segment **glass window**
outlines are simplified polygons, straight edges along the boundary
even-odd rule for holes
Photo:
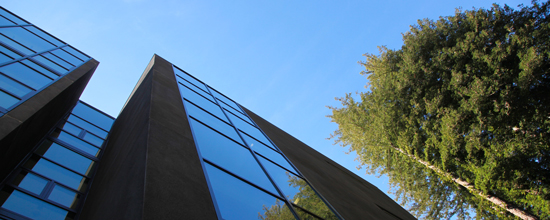
[[[233,139],[240,143],[241,143],[240,139],[234,128],[231,126],[208,113],[192,104],[188,102],[185,102],[185,109],[187,114],[207,125],[213,128],[219,132]]]
[[[235,219],[261,219],[262,216],[265,219],[294,219],[292,214],[284,202],[224,172],[209,164],[205,164],[212,190],[222,219],[232,220]]]
[[[236,103],[229,99],[225,97],[225,96],[218,92],[213,89],[211,89],[212,92],[216,98],[222,101],[226,104],[232,107],[236,110],[242,113],[241,109],[240,108]]]
[[[0,68],[0,72],[1,72],[27,85],[37,90],[41,88],[53,80],[24,65],[18,62],[17,62],[1,67]]]
[[[90,122],[107,131],[110,130],[111,127],[114,121],[114,119],[110,117],[109,117],[102,113],[81,102],[79,102],[75,107],[72,112],[72,114],[74,114],[85,120]]]
[[[69,133],[70,133],[76,136],[79,136],[82,131],[82,129],[78,128],[78,127],[68,122],[66,122],[61,126],[60,126],[61,128]]]
[[[15,59],[15,58],[19,58],[22,57],[18,54],[5,47],[1,45],[0,46],[0,51],[5,54]]]
[[[59,58],[48,52],[47,53],[43,53],[42,56],[43,56],[54,62],[58,64],[66,69],[70,69],[74,66],[73,65]]]
[[[2,9],[0,9],[0,15],[1,15],[10,20],[16,23],[17,24],[29,24],[16,16]]]
[[[38,159],[38,162],[36,162],[36,158],[30,158],[24,166],[29,169],[31,169],[35,172],[40,174],[48,178],[50,178],[58,182],[78,190],[85,190],[86,186],[85,184],[86,182],[84,177],[66,169],[59,166],[53,163],[42,158]]]
[[[278,193],[259,165],[254,158],[249,150],[225,137],[211,129],[193,120],[191,122],[196,143],[200,150],[201,155],[206,159],[243,178],[257,185],[274,193]]]
[[[55,47],[54,45],[42,39],[21,27],[7,27],[3,28],[0,28],[0,33],[10,38],[15,40],[34,51],[39,52],[51,49]]]
[[[0,90],[0,107],[7,109],[14,105],[18,102],[19,102],[19,99],[16,98]]]
[[[230,112],[234,114],[248,122],[252,124],[254,124],[249,118],[242,113],[238,111],[233,108],[232,108],[223,102],[218,100],[218,102],[225,110]]]
[[[284,157],[279,153],[264,145],[258,142],[254,144],[253,143],[252,149],[253,149],[258,153],[263,156],[278,164],[291,171],[297,173],[296,171]]]
[[[205,96],[202,96],[190,89],[183,85],[178,83],[179,88],[181,96],[191,101],[200,105],[200,102],[202,102],[202,99],[207,99],[213,102],[214,104],[214,101],[212,97],[204,92],[202,94]]]
[[[199,97],[193,97],[193,99],[186,99],[192,102],[196,105],[201,107],[203,109],[214,115],[219,118],[227,122],[229,122],[226,117],[225,115],[219,107],[219,106],[203,98]]]
[[[71,114],[67,120],[72,123],[82,128],[99,136],[103,138],[107,137],[107,132],[79,118]]]
[[[55,185],[51,193],[47,198],[53,201],[66,206],[70,208],[74,208],[76,205],[80,197],[78,193],[69,189],[59,185]]]
[[[14,25],[16,24],[3,17],[0,17],[0,26],[3,26]]]
[[[254,126],[250,124],[242,119],[227,111],[227,115],[236,127],[239,128],[243,129],[251,126]]]
[[[232,121],[239,129],[252,137],[269,146],[272,146],[271,142],[267,139],[259,129],[239,119],[234,116],[230,116],[230,117]]]
[[[209,99],[213,101],[213,99],[211,95],[206,91],[205,91],[202,89],[200,89],[196,86],[181,78],[177,77],[177,81],[192,90]]]
[[[45,141],[40,147],[37,153],[44,156],[49,159],[59,164],[67,167],[82,174],[87,175],[93,165],[93,161],[64,147],[50,141]]]
[[[44,74],[45,75],[49,76],[50,78],[55,79],[59,77],[60,76],[43,67],[30,60],[26,59],[25,59],[21,61],[21,62],[30,67]]]
[[[188,81],[199,88],[203,90],[208,91],[203,83],[199,81],[193,77],[180,70],[179,69],[174,67],[173,69],[177,76],[178,76]]]
[[[57,49],[57,50],[50,51],[50,52],[59,57],[67,61],[75,66],[81,65],[80,64],[84,61],[82,61],[74,56],[65,51],[61,49]]]
[[[62,209],[26,194],[21,192],[17,190],[14,190],[9,197],[1,207],[20,214],[35,220],[60,220],[65,219],[69,212],[63,209]]]
[[[13,184],[29,191],[36,194],[36,195],[40,195],[44,188],[48,183],[49,181],[34,174],[23,171],[22,172],[18,174],[18,175],[14,181]]]
[[[71,135],[65,132],[61,132],[57,138],[68,144],[85,152],[91,155],[96,157],[99,153],[99,149],[96,147],[83,141],[78,138]]]
[[[8,38],[3,35],[0,35],[0,42],[2,42],[6,44],[16,50],[17,50],[22,53],[26,55],[27,55],[33,54],[36,53],[23,46],[12,40]]]
[[[83,61],[88,61],[86,60],[91,59],[89,57],[83,54],[70,46],[66,47],[62,48],[62,49],[75,56],[78,58]]]
[[[45,32],[40,30],[34,26],[25,26],[26,29],[43,38],[44,39],[57,46],[61,46],[66,44],[62,42],[53,37]]]
[[[0,88],[5,89],[3,90],[8,91],[17,96],[22,97],[29,93],[33,91],[27,87],[5,76],[1,74],[0,75]]]
[[[0,53],[0,63],[3,63],[8,62],[13,60],[12,58],[8,56],[3,54],[4,53]]]
[[[268,172],[274,181],[279,187],[283,192],[287,198],[293,199],[295,195],[300,192],[299,187],[297,184],[301,179],[285,170],[268,161],[263,158],[259,157],[259,159],[264,167]]]
[[[32,59],[36,60],[49,67],[54,70],[63,75],[67,72],[67,69],[66,69],[58,64],[55,63],[50,60],[47,59],[41,55],[36,56],[32,57]]]
[[[99,147],[101,147],[103,143],[104,140],[90,133],[86,133],[83,138],[85,140]]]

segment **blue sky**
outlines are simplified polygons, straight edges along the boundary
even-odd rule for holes
[[[388,191],[387,178],[366,175],[364,170],[356,170],[355,153],[345,154],[347,149],[332,145],[332,141],[325,140],[338,126],[325,117],[331,111],[324,106],[340,106],[334,98],[356,91],[365,91],[366,78],[358,74],[364,69],[358,63],[364,53],[378,53],[377,46],[384,45],[391,49],[399,49],[402,44],[402,35],[419,19],[453,15],[458,6],[466,10],[474,8],[490,8],[493,3],[515,7],[520,4],[530,5],[530,1],[465,0],[461,1],[401,1],[397,0],[381,1],[243,1],[194,1],[102,0],[86,1],[27,0],[23,1],[3,1],[2,6],[100,61],[100,65],[80,99],[116,117],[152,56],[156,53],[269,121],[374,184],[384,192]]]

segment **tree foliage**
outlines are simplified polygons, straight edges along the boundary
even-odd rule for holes
[[[358,153],[360,161],[372,172],[386,169],[397,162],[391,159],[400,151],[426,162],[443,171],[447,175],[435,174],[442,181],[450,181],[449,176],[460,179],[472,185],[475,191],[486,196],[494,196],[506,201],[508,207],[515,207],[542,219],[550,218],[550,69],[550,21],[549,2],[533,2],[533,6],[521,6],[519,10],[495,5],[487,10],[457,11],[454,16],[442,17],[436,21],[424,19],[403,35],[404,45],[397,51],[380,46],[380,55],[365,54],[367,60],[361,64],[367,69],[361,73],[369,79],[368,92],[359,94],[361,100],[357,102],[350,93],[340,100],[343,106],[339,108],[331,107],[333,113],[329,117],[340,126],[334,134],[338,142]],[[499,217],[508,217],[508,213],[497,207],[486,209]],[[465,196],[462,192],[451,195]],[[426,173],[418,175],[430,176]]]

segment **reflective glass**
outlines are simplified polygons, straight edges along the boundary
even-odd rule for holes
[[[67,47],[62,48],[62,49],[75,56],[83,61],[88,61],[86,60],[91,59],[89,57],[81,53],[73,48],[69,46]]]
[[[45,32],[40,30],[34,26],[25,26],[26,29],[43,38],[44,39],[57,46],[61,46],[66,44],[62,42],[53,37]]]
[[[40,195],[44,188],[48,183],[49,181],[45,179],[31,173],[26,172],[22,171],[16,178],[13,183],[13,184],[29,191],[36,194],[36,195]]]
[[[276,163],[293,172],[297,173],[297,172],[290,164],[281,154],[276,152],[262,144],[257,143],[251,148],[253,149],[258,153]]]
[[[41,146],[37,153],[42,154],[41,152],[45,152],[43,155],[47,158],[57,163],[67,167],[82,174],[87,174],[88,171],[93,162],[89,159],[66,148],[55,143],[48,142],[44,142]]]
[[[190,89],[183,85],[178,83],[179,88],[180,90],[180,94],[185,98],[196,103],[202,101],[202,99],[206,99],[206,98],[213,102],[214,102],[214,100],[211,96],[204,93],[202,94],[206,96],[202,96]],[[200,105],[199,103],[198,105]]]
[[[208,176],[217,205],[222,218],[228,220],[255,219],[295,219],[289,210],[285,203],[276,198],[228,174],[208,164],[205,164]]]
[[[0,88],[1,88],[14,94],[20,97],[22,97],[27,94],[33,91],[27,87],[1,74],[0,75]]]
[[[73,65],[59,58],[48,52],[49,53],[43,53],[42,56],[43,56],[54,62],[58,64],[66,69],[70,69],[74,66]]]
[[[1,45],[0,46],[0,51],[5,54],[11,57],[12,58],[18,58],[22,57],[18,54]]]
[[[99,153],[99,149],[96,147],[83,141],[78,138],[71,135],[65,132],[61,132],[57,138],[72,146],[81,150],[93,156],[97,156]]]
[[[51,193],[47,198],[53,201],[66,206],[70,208],[74,208],[75,207],[79,197],[78,193],[64,187],[57,185],[55,185]]]
[[[240,108],[237,104],[220,93],[212,89],[211,90],[215,97],[222,101],[226,104],[232,107],[236,110],[240,112],[242,112]]]
[[[44,74],[45,75],[49,76],[51,78],[55,79],[59,77],[60,76],[35,63],[30,60],[26,59],[25,59],[21,61],[21,62],[30,67]]]
[[[217,117],[227,122],[229,122],[226,117],[225,115],[219,107],[219,106],[203,98],[198,97],[194,97],[194,99],[187,99],[192,102],[196,105],[199,106],[210,113],[211,113]],[[188,103],[190,102],[185,102]]]
[[[188,81],[198,87],[206,91],[208,91],[203,83],[194,78],[187,74],[177,68],[173,67],[174,71],[177,75],[178,76]]]
[[[205,126],[193,120],[191,122],[196,143],[199,147],[201,155],[206,159],[243,178],[257,185],[274,193],[278,193],[254,158],[249,150],[225,137]]]
[[[209,99],[213,101],[213,99],[211,95],[207,92],[201,89],[200,89],[187,81],[182,79],[178,77],[177,78],[178,82],[184,85],[190,89]]]
[[[1,72],[27,85],[35,89],[39,89],[52,81],[52,79],[48,78],[34,70],[18,62],[1,67],[0,68],[0,72]]]
[[[28,24],[28,23],[19,18],[8,12],[2,9],[0,9],[0,15],[1,15],[9,19],[17,24]]]
[[[20,214],[35,220],[61,220],[66,218],[68,211],[62,209],[38,199],[26,194],[16,190],[14,190],[11,194],[7,200],[1,207]]]
[[[90,133],[86,133],[84,137],[82,138],[85,140],[99,147],[101,147],[101,144],[102,146],[104,140]]]
[[[252,126],[252,125],[247,122],[246,122],[242,119],[238,117],[233,114],[226,111],[228,116],[233,123],[237,128],[241,128],[244,129],[244,128]]]
[[[107,132],[79,118],[71,114],[67,120],[72,123],[73,123],[78,126],[101,137],[103,138],[107,137]]]
[[[79,136],[82,130],[76,126],[68,122],[65,122],[61,127],[61,128],[69,133],[70,133],[76,136]]]
[[[0,42],[2,42],[8,45],[14,49],[19,51],[26,55],[34,54],[36,52],[34,52],[10,39],[2,35],[0,35]]]
[[[240,139],[234,128],[226,123],[211,115],[203,110],[188,102],[185,102],[185,107],[186,113],[198,120],[204,123],[218,131],[223,134],[241,143]]]
[[[5,28],[0,28],[0,33],[1,33],[10,38],[15,40],[36,52],[39,52],[54,48],[55,46],[52,44],[42,39],[21,27],[7,27]]]
[[[19,99],[16,98],[0,90],[0,107],[2,107],[6,109],[10,108],[12,106],[18,102],[19,102]]]
[[[233,117],[230,116],[232,121],[236,121],[237,123],[234,122],[234,123],[239,129],[252,137],[269,146],[272,146],[271,142],[267,139],[259,129],[247,123],[246,123],[240,119],[237,119],[237,118],[233,116]]]
[[[302,182],[300,178],[281,168],[263,158],[259,157],[259,159],[264,167],[268,172],[272,178],[279,187],[282,190],[286,197],[290,198],[292,201],[296,194],[300,192],[299,187]]]
[[[16,24],[3,17],[0,17],[0,26],[3,26],[14,25]]]
[[[92,108],[87,105],[80,102],[75,106],[75,107],[72,112],[72,114],[74,114],[85,120],[90,122],[107,131],[110,130],[111,127],[114,121],[114,119],[109,117],[102,113]]]
[[[2,54],[4,53],[0,53],[0,63],[3,63],[8,62],[13,60],[12,58],[8,57],[9,56]]]
[[[55,63],[50,60],[47,59],[40,55],[32,57],[33,59],[38,61],[56,71],[60,74],[64,75],[67,71],[68,70],[59,65]]]
[[[41,158],[36,162],[32,159],[28,161],[24,166],[31,170],[44,176],[52,179],[58,182],[66,185],[75,189],[79,190],[85,185],[81,185],[81,182],[85,184],[85,177],[84,177],[66,169],[59,166],[53,163]]]
[[[233,113],[239,117],[242,118],[246,121],[252,124],[253,124],[251,120],[246,116],[242,113],[238,111],[233,108],[232,108],[223,102],[218,100],[218,103],[227,111],[231,111],[229,112]]]
[[[61,49],[57,49],[57,50],[49,51],[55,55],[76,66],[80,65],[83,61],[82,61],[74,56]]]

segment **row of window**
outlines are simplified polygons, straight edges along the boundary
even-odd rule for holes
[[[52,83],[70,71],[81,65],[90,59],[89,57],[54,37],[21,19],[0,7],[0,116],[4,114],[48,85]]]
[[[236,103],[178,68],[174,67],[176,77],[197,146],[220,219],[338,219],[323,201],[294,167]]]
[[[88,190],[88,186],[98,162],[103,143],[109,131],[114,119],[83,103],[79,102],[68,116],[61,121],[58,125],[9,179],[0,191],[0,217],[8,219],[19,219],[23,217],[34,219],[74,219]]]

